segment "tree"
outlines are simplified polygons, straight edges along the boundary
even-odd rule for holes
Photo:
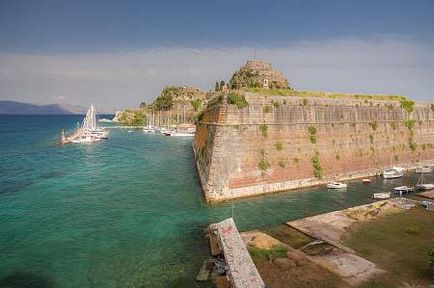
[[[225,81],[221,80],[223,81],[220,81],[220,87],[219,87],[221,91],[225,85]]]
[[[141,102],[140,104],[140,108],[145,108],[146,107],[146,103],[145,102]]]
[[[221,90],[220,83],[217,81],[216,80],[215,89],[216,92]]]
[[[173,99],[174,87],[165,87],[161,93],[159,97],[157,97],[153,104],[157,110],[170,110],[172,107],[174,103],[173,104]]]

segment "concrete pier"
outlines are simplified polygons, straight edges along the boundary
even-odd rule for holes
[[[237,288],[264,288],[265,285],[257,269],[252,260],[244,242],[241,237],[233,219],[229,218],[221,222],[210,225],[210,233],[216,235],[220,249],[223,252],[227,267],[227,273],[232,287]]]

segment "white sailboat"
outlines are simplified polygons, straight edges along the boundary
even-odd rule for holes
[[[89,143],[98,142],[103,139],[108,139],[108,131],[103,128],[97,127],[96,115],[96,111],[92,103],[88,110],[80,128],[78,130],[75,136],[71,140],[72,143]]]

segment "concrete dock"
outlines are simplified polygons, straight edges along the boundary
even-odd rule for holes
[[[217,236],[218,243],[226,261],[227,269],[227,273],[232,287],[237,288],[264,288],[265,285],[257,269],[252,260],[244,242],[240,235],[233,219],[229,218],[221,222],[210,225],[211,234],[212,233]]]

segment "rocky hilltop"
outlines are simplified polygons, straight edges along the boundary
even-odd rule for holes
[[[147,104],[143,102],[140,107],[116,112],[116,117],[112,120],[128,125],[148,125],[152,118],[156,121],[163,125],[167,125],[185,123],[193,123],[195,119],[195,115],[199,113],[202,108],[206,105],[208,101],[214,94],[206,92],[194,87],[180,86],[168,86],[163,89],[158,97],[151,103]]]
[[[230,85],[232,89],[249,88],[266,88],[289,89],[288,81],[286,77],[280,72],[273,69],[271,63],[267,63],[262,61],[256,60],[248,60],[247,63],[234,73],[230,81]]]

